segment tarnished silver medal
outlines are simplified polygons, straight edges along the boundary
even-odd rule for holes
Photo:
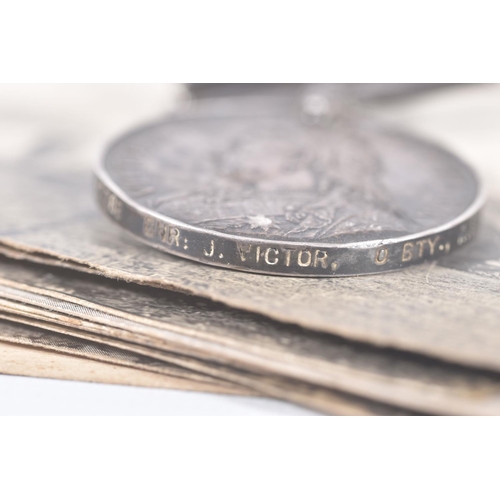
[[[311,95],[300,110],[286,102],[265,98],[221,105],[211,104],[175,114],[166,120],[135,131],[121,138],[111,146],[97,172],[97,190],[99,203],[112,219],[150,245],[176,255],[212,265],[259,273],[298,276],[348,276],[395,270],[446,254],[468,242],[475,235],[482,196],[478,180],[472,170],[454,155],[435,145],[362,119],[329,108],[329,102]]]

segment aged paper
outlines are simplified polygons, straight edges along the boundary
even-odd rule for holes
[[[213,387],[211,392],[223,392],[240,394],[249,393],[249,391],[221,380],[182,368],[147,356],[143,354],[128,350],[126,345],[112,345],[100,342],[98,337],[84,339],[76,335],[61,335],[61,333],[68,333],[70,330],[61,329],[60,325],[54,325],[48,330],[47,324],[41,323],[25,318],[20,318],[6,309],[0,312],[0,340],[66,354],[156,373],[171,377],[180,378]],[[26,325],[22,326],[18,323]]]
[[[77,137],[50,136],[41,128],[35,131],[37,147],[13,162],[2,161],[0,189],[6,214],[0,223],[0,240],[7,253],[13,249],[25,259],[51,259],[53,263],[74,266],[111,277],[185,292],[207,297],[234,307],[259,313],[281,321],[380,346],[396,348],[468,365],[496,370],[500,369],[500,338],[496,333],[500,318],[499,278],[500,256],[500,194],[492,191],[478,239],[458,252],[440,260],[437,264],[422,265],[402,272],[358,278],[326,279],[298,279],[254,275],[208,267],[163,254],[133,240],[98,213],[91,195],[91,164],[82,162],[73,143]],[[500,89],[496,87],[459,88],[439,91],[440,100],[430,96],[412,100],[404,112],[393,111],[402,122],[425,131],[425,123],[432,122],[432,134],[440,127],[444,138],[448,126],[452,137],[457,123],[462,123],[459,152],[461,147],[489,184],[499,184],[499,170],[490,167],[498,162],[497,136],[500,130]],[[474,108],[474,102],[488,102],[488,115],[483,123],[482,108]],[[418,110],[423,107],[426,111],[425,119],[419,123]],[[482,126],[485,131],[479,142],[476,135]]]
[[[250,372],[291,378],[304,382],[347,392],[416,411],[435,413],[479,414],[500,414],[500,376],[389,350],[383,350],[342,340],[337,337],[278,323],[265,318],[228,308],[202,299],[172,292],[146,288],[67,271],[11,262],[4,259],[0,265],[0,316],[17,315],[14,319],[82,338],[99,342],[223,379],[231,380],[245,387],[258,389]],[[249,381],[235,373],[233,369],[245,370]],[[266,393],[266,388],[259,385],[261,392]]]
[[[227,393],[217,387],[205,383],[189,381],[185,379],[167,376],[138,369],[121,366],[100,361],[77,357],[68,354],[29,347],[14,343],[0,341],[0,373],[6,374],[91,382],[159,388]]]
[[[133,353],[147,354],[157,360],[155,370],[151,363],[141,369],[161,372],[161,364],[165,363],[198,373],[206,374],[206,378],[220,379],[220,382],[196,383],[198,387],[205,387],[212,392],[243,395],[263,395],[273,397],[309,407],[323,413],[335,415],[407,415],[415,412],[380,403],[283,377],[269,377],[213,363],[209,363],[191,357],[158,350],[129,343],[130,358],[133,358]],[[0,343],[4,338],[10,342],[25,345],[36,345],[48,349],[58,351],[71,350],[74,338],[81,341],[81,346],[72,353],[77,356],[87,355],[89,349],[87,345],[87,341],[95,342],[98,338],[101,344],[115,347],[118,343],[113,339],[108,339],[88,332],[65,326],[64,318],[60,318],[59,324],[38,320],[36,314],[20,317],[10,311],[2,311],[0,315],[0,319],[6,319],[41,329],[45,332],[35,337],[24,331],[12,333],[12,327],[0,329]],[[56,341],[52,340],[55,335],[59,337]],[[120,346],[124,348],[125,344],[121,341]],[[117,361],[122,364],[122,358]],[[225,381],[230,380],[232,384]]]

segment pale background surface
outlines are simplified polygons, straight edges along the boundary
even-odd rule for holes
[[[94,415],[103,416],[107,415],[154,416],[254,416],[315,415],[312,411],[291,404],[264,398],[216,395],[206,393],[102,384],[6,375],[0,375],[0,415],[37,415],[76,415],[87,416]]]

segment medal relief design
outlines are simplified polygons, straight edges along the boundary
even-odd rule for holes
[[[235,236],[320,244],[344,244],[398,237],[421,232],[444,224],[463,213],[477,197],[477,180],[468,168],[447,151],[397,132],[388,132],[370,125],[345,121],[317,127],[303,125],[296,117],[234,118],[211,118],[173,120],[136,132],[114,146],[106,157],[105,170],[119,188],[136,203],[164,216],[198,228]]]

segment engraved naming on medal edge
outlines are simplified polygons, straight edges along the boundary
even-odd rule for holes
[[[295,265],[301,268],[306,268],[310,267],[336,270],[338,266],[337,262],[332,260],[327,251],[320,249],[302,249],[267,247],[259,245],[245,244],[237,244],[239,259],[243,263],[250,261],[257,264],[263,263],[269,266],[275,266],[279,264],[288,267]]]
[[[100,204],[113,220],[157,248],[202,262],[236,269],[291,276],[359,275],[398,269],[446,254],[470,241],[476,233],[476,215],[481,207],[479,183],[470,168],[446,150],[425,141],[352,117],[320,127],[306,126],[292,111],[260,116],[186,116],[145,127],[125,137],[111,148],[97,174],[103,185],[98,184]],[[470,221],[461,218],[470,210]]]
[[[169,246],[178,247],[181,245],[180,238],[180,231],[177,227],[173,226],[149,216],[143,216],[143,227],[142,232],[145,237],[149,239],[157,239]],[[187,240],[185,240],[185,246],[187,249]]]

